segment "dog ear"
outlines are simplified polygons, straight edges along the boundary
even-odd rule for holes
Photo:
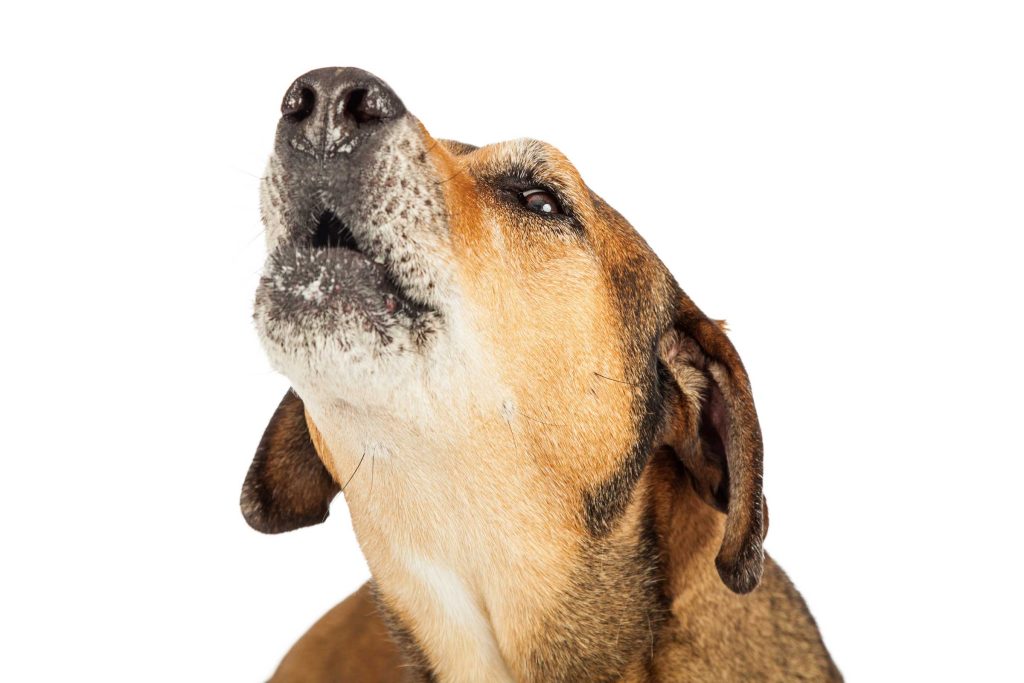
[[[725,334],[724,325],[705,316],[685,294],[680,293],[680,301],[672,328],[659,340],[658,357],[679,390],[666,404],[669,413],[666,438],[690,474],[695,490],[706,502],[727,513],[724,537],[716,559],[717,570],[724,583],[736,593],[748,593],[759,584],[763,568],[763,539],[767,529],[767,513],[762,493],[762,438],[747,375],[737,352]]]
[[[328,517],[330,503],[340,489],[322,462],[313,444],[306,420],[304,404],[298,396],[289,390],[273,415],[264,433],[243,484],[240,503],[243,516],[251,527],[263,533],[278,533],[321,523]]]

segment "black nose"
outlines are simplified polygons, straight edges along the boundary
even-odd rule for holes
[[[404,105],[391,88],[379,78],[365,71],[354,68],[324,68],[311,71],[298,78],[287,90],[281,105],[282,119],[280,128],[292,141],[292,147],[317,157],[328,158],[342,152],[351,151],[358,142],[358,138],[378,126],[400,117],[406,112]]]

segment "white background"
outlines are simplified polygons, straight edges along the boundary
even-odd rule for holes
[[[338,1],[322,6],[87,4],[8,6],[0,30],[2,107],[0,288],[2,323],[0,679],[11,681],[260,681],[307,626],[368,576],[340,496],[326,525],[273,538],[246,527],[236,506],[240,483],[266,422],[288,384],[269,370],[250,322],[251,301],[264,255],[256,194],[285,88],[314,66],[359,65],[384,77],[435,135],[482,143],[523,136],[546,139],[567,153],[593,188],[632,221],[703,309],[728,320],[753,382],[766,442],[766,493],[772,510],[768,547],[802,590],[839,665],[850,681],[1021,680],[1021,512],[1021,233],[1024,223],[1024,29],[1019,2],[791,2],[559,7],[551,3],[396,6]]]

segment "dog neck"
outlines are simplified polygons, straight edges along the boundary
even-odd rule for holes
[[[596,539],[581,521],[579,507],[567,503],[559,489],[532,480],[528,471],[512,477],[507,469],[493,471],[483,443],[478,450],[433,451],[430,458],[395,458],[381,446],[370,445],[358,458],[331,456],[345,490],[354,528],[377,585],[380,601],[399,631],[438,680],[636,680],[649,665],[668,611],[664,588],[679,581],[666,573],[666,554],[659,541],[674,525],[665,517],[683,513],[669,505],[675,493],[663,491],[665,475],[677,476],[668,464],[652,461],[636,486],[632,498],[608,534]],[[344,442],[345,435],[331,432],[332,421],[317,421],[328,426],[323,436],[314,435],[322,454],[330,451],[328,444]],[[702,562],[713,569],[714,543],[706,543],[705,557],[673,558],[681,568]]]

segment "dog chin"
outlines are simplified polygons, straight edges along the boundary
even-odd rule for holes
[[[260,340],[274,369],[288,377],[296,387],[314,387],[342,397],[350,395],[355,387],[375,386],[374,394],[387,393],[388,384],[410,375],[423,361],[440,328],[441,316],[434,311],[410,300],[392,283],[384,266],[354,252],[281,245],[268,258],[256,295],[254,317]]]

